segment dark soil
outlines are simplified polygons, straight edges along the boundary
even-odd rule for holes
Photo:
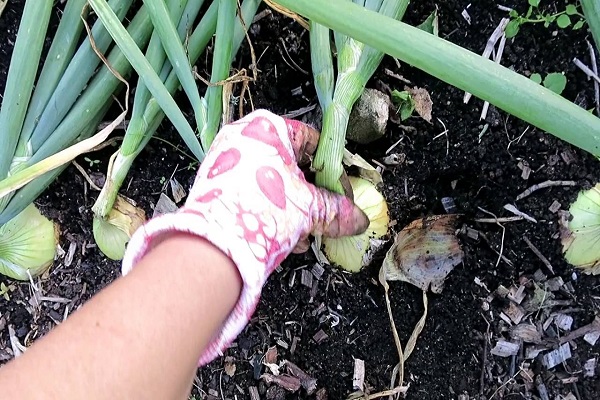
[[[487,291],[475,282],[477,278],[493,291],[500,285],[509,287],[540,269],[547,275],[552,275],[522,240],[527,236],[554,267],[555,274],[573,285],[572,293],[557,293],[557,298],[570,299],[574,330],[591,322],[598,313],[599,279],[576,271],[563,260],[558,235],[558,215],[548,210],[555,199],[566,210],[579,191],[596,183],[600,177],[600,164],[591,156],[492,107],[485,122],[479,120],[482,104],[477,98],[463,105],[463,93],[409,66],[386,59],[368,87],[402,89],[405,84],[383,73],[384,66],[428,91],[434,103],[432,125],[415,116],[404,123],[416,130],[410,131],[390,122],[387,135],[369,147],[353,148],[365,158],[381,161],[390,146],[402,139],[394,151],[405,155],[405,163],[384,173],[384,188],[397,231],[419,217],[444,213],[440,198],[452,196],[467,225],[483,232],[490,242],[461,238],[466,259],[449,275],[442,295],[430,295],[426,326],[405,369],[410,387],[407,398],[417,399],[496,398],[539,398],[538,389],[520,376],[510,379],[524,367],[522,353],[511,359],[489,354],[499,337],[507,338],[506,325],[498,316],[506,304],[495,299],[484,312]],[[226,355],[237,368],[232,378],[224,372],[224,360],[218,360],[199,371],[193,393],[202,398],[249,398],[248,387],[257,386],[262,398],[314,398],[302,392],[285,396],[277,386],[268,387],[259,377],[264,370],[259,360],[270,346],[277,346],[280,360],[290,360],[318,380],[317,387],[325,389],[330,399],[344,399],[351,393],[354,358],[365,360],[367,388],[373,393],[389,388],[392,370],[398,359],[393,342],[381,286],[377,282],[378,267],[389,245],[377,257],[373,266],[354,276],[329,267],[313,289],[300,285],[299,269],[316,264],[312,253],[288,258],[268,282],[254,318]],[[95,247],[91,229],[91,206],[97,195],[71,165],[37,202],[43,212],[61,224],[63,250],[77,245],[73,262],[68,267],[62,258],[39,283],[47,295],[67,298],[69,313],[118,276],[120,263],[107,260]],[[259,60],[259,81],[251,87],[254,106],[284,114],[317,103],[310,72],[307,32],[290,19],[272,13],[253,25],[249,33]],[[563,96],[587,109],[594,107],[593,85],[570,61],[575,57],[589,63],[587,30],[558,30],[537,25],[525,25],[514,41],[508,41],[502,64],[524,74],[564,72],[569,80]],[[173,176],[184,185],[191,183],[195,167],[192,160],[175,150],[186,150],[168,122],[163,123],[158,135],[170,143],[153,139],[141,155],[121,193],[136,201],[150,214],[164,186],[162,181]],[[479,54],[505,12],[498,10],[494,1],[455,0],[443,2],[413,1],[404,20],[418,25],[438,5],[441,36]],[[8,302],[0,297],[0,362],[10,358],[7,325],[13,326],[20,341],[27,345],[45,333],[65,316],[65,304],[49,302],[31,305],[29,284],[3,281],[15,285]],[[530,368],[544,382],[552,399],[571,393],[579,399],[600,398],[600,380],[582,377],[583,362],[599,355],[599,350],[578,338],[572,358],[548,372],[536,358]],[[402,341],[406,341],[423,311],[420,290],[405,283],[391,283],[392,306]],[[0,90],[4,83],[23,0],[12,0],[0,20]],[[538,220],[537,224],[525,221],[506,223],[502,252],[513,263],[497,262],[504,232],[498,225],[472,223],[473,217],[488,217],[479,207],[499,216],[512,216],[502,207],[509,202]],[[529,186],[548,180],[575,180],[576,186],[544,189],[516,203],[514,198]],[[92,165],[82,157],[78,161],[88,172],[104,172],[112,148],[86,157],[100,162]],[[235,66],[246,69],[251,63],[248,47],[244,44]],[[564,1],[546,1],[547,11],[564,8]],[[528,179],[523,179],[519,163],[526,163],[533,171]],[[507,1],[502,3],[523,11],[526,1]],[[329,336],[319,344],[312,338],[320,329]],[[471,25],[460,15],[470,2]],[[301,116],[308,121],[318,121],[317,110]],[[299,272],[294,285],[289,285],[295,270]],[[446,125],[447,135],[436,138]]]

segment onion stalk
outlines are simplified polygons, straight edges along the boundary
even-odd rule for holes
[[[366,85],[383,58],[384,53],[349,37],[336,34],[336,44],[338,53],[337,66],[338,74],[334,89],[331,88],[333,68],[329,43],[329,30],[324,27],[320,27],[318,22],[311,22],[311,56],[315,78],[315,84],[323,112],[323,126],[319,146],[312,166],[316,171],[316,183],[330,190],[343,194],[343,189],[340,181],[343,171],[342,162],[344,151],[346,131],[350,114],[353,106],[363,92]],[[358,1],[367,8],[394,19],[402,18],[410,0],[372,0],[370,1]]]
[[[118,233],[110,223],[110,216],[116,212],[115,201],[119,201],[118,192],[135,159],[152,137],[165,116],[157,100],[152,95],[144,84],[144,80],[140,78],[135,96],[132,116],[121,147],[110,159],[106,182],[92,209],[94,213],[94,234],[101,251],[110,257],[119,256],[122,252],[113,250],[123,248],[129,237]],[[210,81],[218,82],[228,77],[232,59],[231,53],[236,54],[247,31],[238,19],[231,20],[230,15],[226,14],[231,23],[226,34],[217,37],[213,59],[213,76]],[[218,28],[218,20],[222,17],[219,0],[214,0],[187,41],[187,51],[186,64],[194,64],[203,52]],[[166,55],[161,49],[160,34],[156,31],[148,47],[145,57],[159,76],[168,92],[173,95],[180,85],[177,71],[171,67],[174,57],[166,60]],[[197,120],[199,130],[211,137],[210,141],[202,140],[205,150],[217,131],[222,109],[222,93],[213,90],[219,86],[215,85],[208,88],[202,101],[201,116]],[[179,21],[177,28],[180,44],[184,40],[203,2],[189,1],[183,15],[170,13],[172,18]],[[242,17],[244,21],[252,21],[261,0],[245,0],[241,6]],[[218,52],[219,46],[224,46],[230,49],[223,52]],[[237,17],[233,6],[233,18]],[[219,101],[210,101],[211,96]],[[110,231],[116,234],[111,237]],[[121,241],[117,240],[118,235]]]
[[[71,154],[61,162],[65,164],[48,168],[44,160],[91,136],[113,102],[113,96],[121,87],[118,79],[104,65],[98,68],[99,58],[92,48],[88,37],[79,44],[83,26],[81,16],[86,0],[68,0],[57,31],[35,87],[34,82],[53,4],[52,0],[27,0],[13,52],[0,114],[0,188],[4,194],[0,196],[0,272],[20,280],[40,273],[53,262],[57,240],[57,230],[51,222],[44,219],[31,203],[56,177],[76,155]],[[150,17],[143,6],[129,24],[130,35],[139,46],[145,46],[151,34]],[[112,49],[107,58],[113,68],[125,77],[132,69],[119,49]],[[97,46],[106,50],[112,42],[102,25],[97,23],[91,30]],[[119,19],[125,17],[133,0],[111,0]],[[13,182],[30,182],[17,189]],[[45,234],[48,226],[52,226],[53,235]],[[23,217],[29,221],[22,225]]]
[[[363,92],[367,83],[382,60],[384,53],[339,32],[333,33],[338,54],[337,61],[337,78],[334,84],[334,70],[330,42],[330,30],[311,18],[310,25],[310,43],[312,67],[316,90],[323,113],[322,131],[313,166],[316,171],[316,184],[339,193],[344,193],[344,189],[340,180],[344,171],[342,162],[344,158],[346,132],[352,108]],[[387,204],[385,200],[369,182],[350,177],[353,189],[356,193],[356,185],[360,186],[361,199],[355,198],[358,206],[366,212],[365,206],[378,211],[373,217],[380,219],[385,213],[385,222],[378,225],[376,229],[369,229],[365,234],[350,238],[329,239],[323,238],[325,253],[329,260],[352,272],[357,272],[369,262],[366,256],[372,248],[372,239],[378,239],[387,234],[388,228]],[[410,0],[356,0],[361,6],[395,19],[402,18]],[[370,216],[372,226],[377,223]],[[366,202],[362,207],[360,201]]]
[[[581,6],[590,30],[596,44],[596,48],[600,50],[600,3],[596,0],[581,0]]]
[[[527,78],[513,71],[443,39],[422,30],[343,0],[275,0],[281,5],[299,14],[342,34],[350,36],[361,42],[414,66],[439,79],[470,93],[527,122],[598,157],[600,153],[600,119],[580,107]]]

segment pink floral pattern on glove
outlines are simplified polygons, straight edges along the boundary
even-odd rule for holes
[[[236,264],[243,282],[243,289],[237,304],[220,331],[200,358],[199,365],[204,365],[220,355],[244,328],[257,306],[262,288],[269,275],[293,250],[305,250],[310,233],[334,237],[357,234],[368,227],[368,218],[349,198],[318,188],[307,182],[298,164],[307,163],[318,142],[319,132],[302,123],[282,118],[264,110],[258,110],[238,121],[223,127],[217,136],[199,170],[186,204],[178,212],[161,216],[151,220],[134,234],[128,246],[123,263],[123,274],[128,273],[141,258],[164,236],[176,232],[187,232],[204,238],[225,253]]]

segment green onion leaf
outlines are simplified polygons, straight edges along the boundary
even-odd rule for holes
[[[53,0],[27,0],[26,2],[13,51],[0,112],[0,179],[5,178],[8,174],[26,115],[43,46],[53,4]],[[0,206],[0,210],[4,207]]]

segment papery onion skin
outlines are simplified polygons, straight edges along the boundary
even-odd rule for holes
[[[114,205],[106,219],[95,217],[93,223],[93,231],[96,242],[104,255],[113,260],[121,260],[124,256],[126,245],[133,234],[145,221],[145,215],[144,211],[132,205],[119,195],[116,200]]]

